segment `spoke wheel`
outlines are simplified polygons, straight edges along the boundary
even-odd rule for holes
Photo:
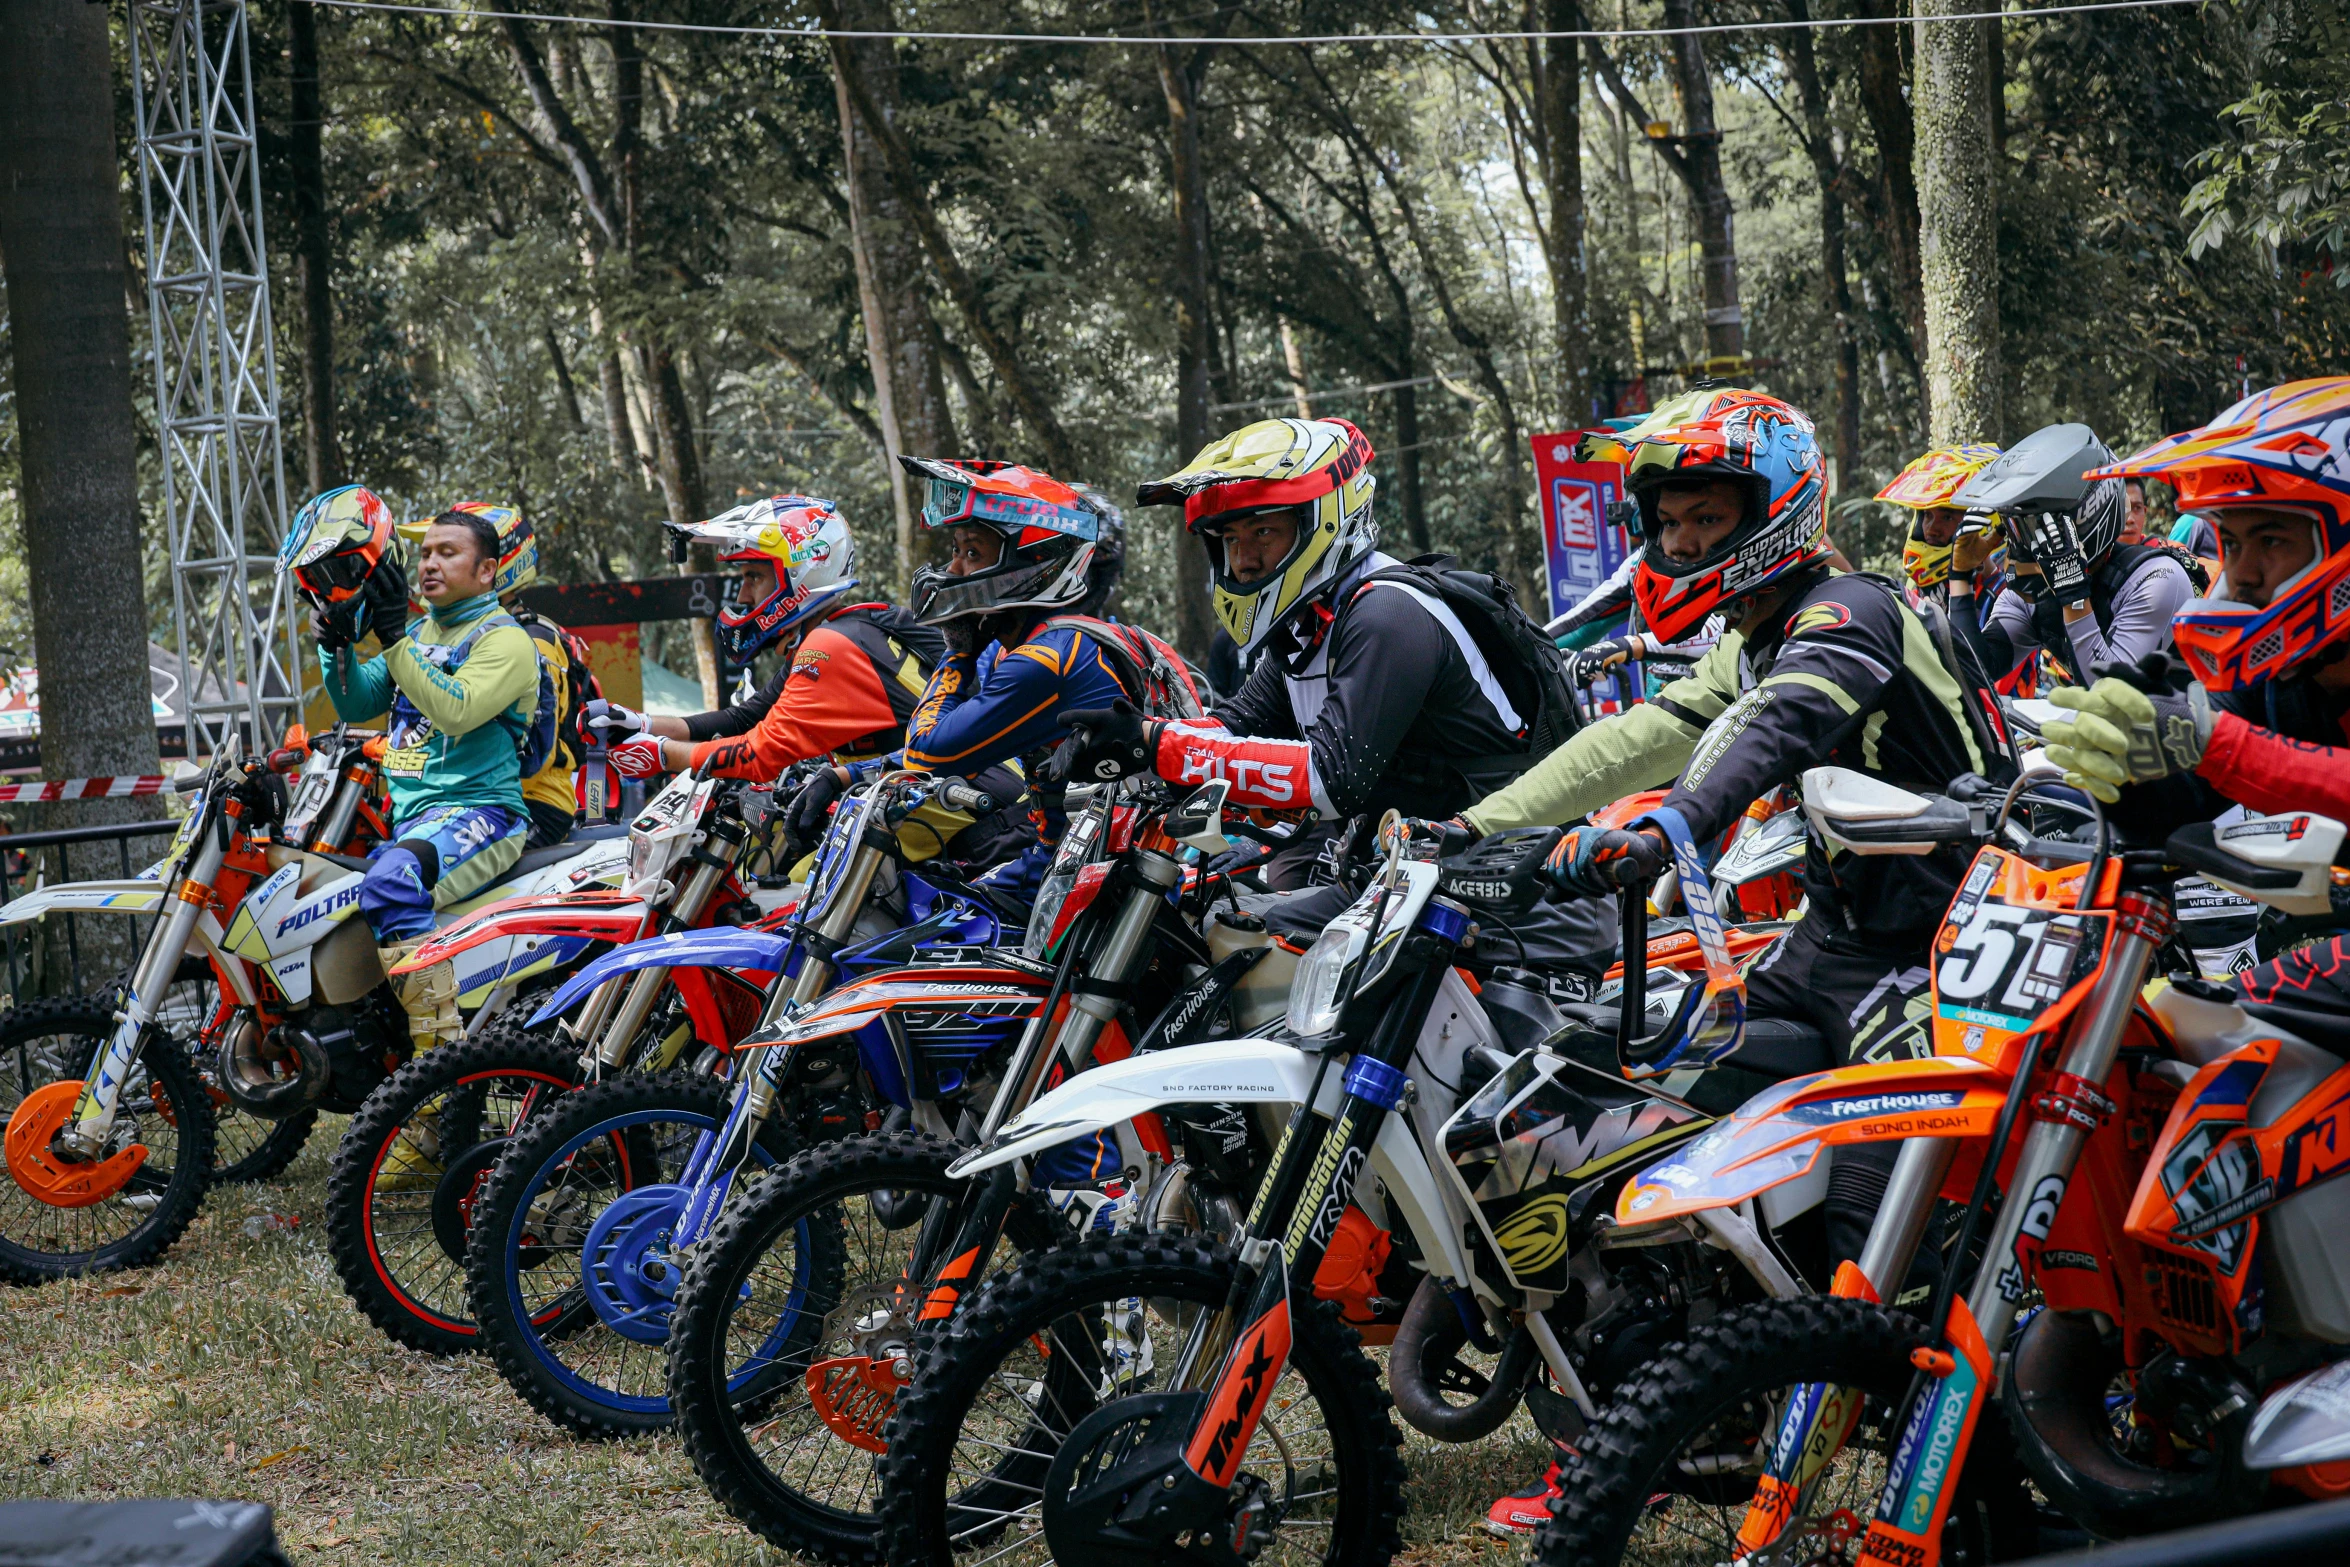
[[[899,1567],[973,1567],[1048,1563],[1044,1491],[1063,1440],[1097,1408],[1128,1396],[1164,1392],[1194,1323],[1224,1303],[1236,1265],[1230,1250],[1201,1241],[1158,1235],[1105,1238],[1055,1250],[998,1277],[922,1348],[916,1382],[900,1396],[889,1426],[882,1509],[888,1560]],[[1404,1469],[1387,1396],[1357,1338],[1327,1303],[1293,1302],[1291,1357],[1244,1456],[1236,1488],[1264,1497],[1266,1540],[1250,1559],[1259,1563],[1378,1567],[1398,1550]],[[1135,1550],[1126,1558],[1141,1567],[1181,1555]]]
[[[215,1185],[255,1183],[282,1175],[298,1156],[315,1126],[319,1113],[315,1106],[278,1121],[255,1116],[236,1104],[217,1085],[216,1058],[222,1012],[219,983],[208,960],[192,953],[184,958],[157,1006],[156,1023],[181,1044],[212,1105],[216,1125],[212,1180]]]
[[[95,1202],[66,1207],[41,1200],[35,1163],[45,1151],[11,1141],[7,1175],[0,1175],[0,1280],[21,1284],[154,1262],[193,1221],[209,1178],[215,1129],[210,1102],[180,1045],[161,1029],[149,1028],[123,1089],[106,1159],[138,1154],[129,1177]],[[84,997],[33,1001],[0,1014],[0,1123],[21,1129],[85,1078],[115,1028],[112,1000]]]

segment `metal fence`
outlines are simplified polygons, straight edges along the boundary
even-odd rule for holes
[[[0,835],[0,907],[39,886],[64,881],[65,855],[42,852],[71,845],[112,841],[117,845],[121,878],[130,879],[147,861],[133,858],[132,839],[174,835],[180,823],[173,819],[152,821]],[[0,928],[0,944],[5,946],[8,1003],[31,993],[82,994],[117,977],[113,973],[85,975],[78,913],[65,911],[38,922]],[[100,916],[109,921],[137,918],[142,945],[154,917],[110,914]]]

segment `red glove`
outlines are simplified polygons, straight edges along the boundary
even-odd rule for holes
[[[664,755],[662,739],[648,734],[637,734],[611,748],[609,754],[614,769],[625,777],[636,779],[652,777],[669,771]]]

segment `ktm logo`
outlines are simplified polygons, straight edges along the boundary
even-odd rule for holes
[[[1566,1194],[1554,1192],[1525,1205],[1498,1226],[1495,1233],[1508,1269],[1521,1277],[1540,1273],[1560,1260],[1570,1245]]]
[[[1835,603],[1820,603],[1805,608],[1789,621],[1785,635],[1791,640],[1811,632],[1833,630],[1849,624],[1851,617],[1845,606]]]

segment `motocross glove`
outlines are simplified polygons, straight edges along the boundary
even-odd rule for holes
[[[409,612],[409,590],[406,577],[398,562],[387,555],[376,566],[363,585],[361,596],[365,605],[365,619],[386,652],[408,636]]]
[[[1656,829],[1626,830],[1584,825],[1568,829],[1544,864],[1544,875],[1554,886],[1570,894],[1597,897],[1647,883],[1672,862],[1671,850]]]
[[[1119,698],[1110,708],[1076,710],[1063,713],[1059,721],[1073,733],[1054,755],[1055,771],[1060,780],[1070,783],[1106,782],[1151,771],[1157,743],[1157,725],[1143,717],[1131,703]]]
[[[1616,666],[1642,655],[1643,643],[1636,634],[1604,640],[1571,654],[1567,675],[1572,684],[1585,687],[1605,676]]]
[[[639,733],[610,748],[609,757],[613,767],[622,776],[634,779],[648,778],[669,771],[664,754],[664,742],[658,737]]]
[[[586,701],[582,709],[582,723],[608,745],[616,744],[630,736],[643,733],[647,727],[646,715],[620,704],[597,696]]]
[[[2051,693],[2051,702],[2079,716],[2051,721],[2043,729],[2048,760],[2064,769],[2066,782],[2108,803],[2117,800],[2120,786],[2152,782],[2198,768],[2216,721],[2203,687],[2191,684],[2185,694],[2148,693],[2126,679],[2107,676],[2088,688],[2066,687]]]
[[[2026,590],[2029,577],[2020,573],[2015,580],[2028,597],[2051,599],[2068,608],[2089,602],[2088,569],[2071,514],[2042,512],[2025,520],[2022,554],[2041,568],[2040,584],[2036,590]]]
[[[311,631],[321,650],[331,653],[345,651],[353,645],[355,629],[347,623],[349,616],[313,608],[311,615]]]
[[[819,841],[827,829],[832,806],[848,788],[848,780],[842,769],[834,766],[821,768],[802,787],[791,803],[787,825],[789,832],[799,842],[812,845]]]

